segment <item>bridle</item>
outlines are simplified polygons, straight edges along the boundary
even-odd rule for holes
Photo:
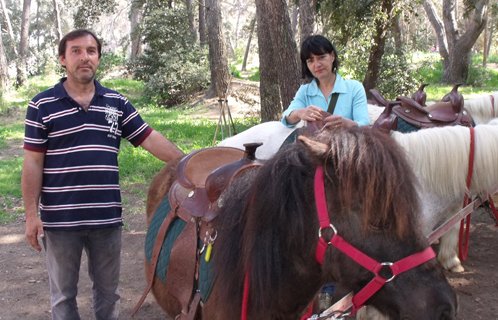
[[[319,229],[319,238],[315,254],[316,259],[318,263],[322,264],[327,249],[329,245],[333,245],[363,267],[375,274],[375,276],[369,283],[352,298],[352,311],[347,313],[343,312],[338,312],[343,316],[354,315],[365,303],[372,296],[385,284],[393,280],[397,275],[416,267],[436,257],[432,247],[428,246],[425,250],[411,255],[394,263],[390,262],[378,262],[354,247],[339,235],[334,225],[330,222],[325,194],[325,188],[323,176],[324,172],[323,166],[318,166],[315,172],[314,187],[315,199],[320,226]],[[241,320],[248,320],[249,289],[249,272],[246,270],[244,283],[242,307]],[[322,229],[331,228],[334,233],[329,243],[322,236]],[[386,266],[390,268],[392,276],[387,279],[379,275],[380,270]]]
[[[388,282],[392,281],[397,275],[416,267],[436,257],[433,249],[429,246],[424,250],[409,256],[396,262],[378,262],[362,252],[350,244],[340,236],[339,236],[335,227],[331,223],[329,218],[325,194],[325,188],[323,176],[324,172],[323,167],[319,166],[316,170],[314,183],[315,199],[320,226],[319,231],[319,239],[315,254],[316,259],[318,263],[322,264],[326,250],[330,244],[344,253],[356,262],[376,275],[362,290],[360,290],[352,299],[353,308],[349,315],[354,315],[365,303],[370,298]],[[334,233],[329,243],[322,236],[322,229],[331,228]],[[389,280],[379,275],[380,270],[385,266],[390,268],[392,275]]]

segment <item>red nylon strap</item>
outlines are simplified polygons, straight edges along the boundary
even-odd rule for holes
[[[470,228],[470,223],[471,213],[466,218],[461,220],[460,226],[459,239],[459,258],[461,261],[465,261],[467,256],[468,251]],[[470,192],[470,187],[472,179],[473,169],[474,164],[475,146],[475,135],[474,128],[470,126],[470,145],[469,162],[469,166],[467,180],[467,188]],[[472,201],[467,193],[466,193],[464,198],[463,207],[466,207]],[[465,244],[464,241],[464,235],[465,237]],[[464,229],[464,225],[467,227]],[[465,235],[463,234],[465,229]]]
[[[380,263],[366,255],[350,244],[339,235],[335,234],[331,240],[331,244],[347,255],[356,262],[368,270],[375,274],[379,272],[382,267]]]
[[[328,214],[326,199],[325,193],[325,189],[323,175],[324,170],[322,166],[318,166],[315,173],[314,189],[315,193],[315,199],[317,210],[320,225],[321,229],[330,227],[330,222]]]
[[[247,320],[248,316],[248,309],[249,289],[249,272],[247,271],[245,275],[244,286],[243,296],[242,307],[241,320]]]

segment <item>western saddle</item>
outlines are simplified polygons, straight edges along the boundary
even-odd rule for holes
[[[398,117],[410,124],[421,129],[426,128],[447,126],[450,125],[461,125],[469,127],[473,125],[472,117],[464,107],[464,101],[463,97],[458,91],[459,83],[453,87],[451,92],[444,96],[441,102],[433,104],[427,107],[424,107],[414,100],[410,98],[402,96],[398,97],[395,101],[388,101],[381,96],[375,89],[371,89],[370,92],[377,103],[382,106],[386,107],[384,111],[373,125],[373,127],[388,132],[391,130],[396,130]]]
[[[212,246],[216,236],[216,229],[213,220],[217,215],[223,199],[222,194],[229,186],[234,177],[243,172],[260,166],[263,163],[255,158],[255,152],[261,143],[244,144],[245,151],[230,147],[215,147],[196,150],[184,157],[179,163],[177,170],[177,178],[169,188],[168,199],[171,209],[164,220],[158,232],[154,245],[147,280],[148,285],[133,311],[132,316],[137,312],[152,286],[158,259],[168,228],[173,220],[179,218],[187,223],[173,245],[165,280],[165,285],[170,293],[176,298],[181,305],[181,313],[174,319],[187,320],[193,320],[196,315],[201,298],[199,290],[194,295],[195,276],[199,266],[199,257],[198,240],[202,241],[204,248]]]

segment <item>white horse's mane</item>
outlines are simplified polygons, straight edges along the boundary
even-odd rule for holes
[[[491,103],[490,95],[485,95],[477,98],[466,100],[464,102],[464,107],[469,111],[472,116],[474,121],[478,124],[482,124],[487,122],[488,120],[493,118],[498,117],[498,92],[493,92],[494,102],[494,109]]]
[[[466,183],[469,163],[470,141],[470,128],[455,126],[420,130],[416,132],[405,134],[397,132],[391,132],[391,136],[404,148],[415,173],[423,186],[435,194],[442,197],[463,197],[466,191]],[[473,196],[478,192],[488,190],[498,183],[498,119],[486,125],[479,125],[475,127],[475,147],[474,168],[470,191]]]

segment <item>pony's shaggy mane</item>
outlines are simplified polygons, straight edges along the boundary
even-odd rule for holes
[[[290,315],[304,309],[309,301],[298,297],[313,297],[323,284],[320,265],[316,262],[314,254],[318,238],[318,223],[313,186],[316,167],[321,164],[326,171],[325,184],[328,208],[332,223],[345,224],[361,229],[360,238],[373,231],[372,226],[380,226],[395,239],[401,240],[413,235],[409,230],[420,231],[415,213],[421,212],[416,191],[416,180],[401,149],[389,136],[369,128],[353,128],[347,131],[341,130],[323,135],[318,141],[305,139],[283,148],[256,173],[250,174],[243,179],[237,179],[223,196],[225,200],[217,221],[219,233],[216,246],[224,249],[216,251],[213,258],[213,268],[216,278],[222,277],[221,301],[241,301],[243,280],[247,269],[250,275],[251,305],[260,314],[270,314],[271,310],[281,310],[280,306],[290,299],[295,302],[295,310],[287,310]],[[235,314],[240,311],[240,306],[235,303],[228,307]],[[285,315],[281,314],[272,318],[285,319]],[[348,230],[342,230],[341,234],[347,234]],[[314,274],[311,278],[304,275]]]
[[[405,151],[416,175],[424,186],[437,195],[443,197],[462,198],[467,191],[466,184],[469,163],[470,141],[470,132],[469,128],[458,126],[446,127],[426,129],[406,134],[391,131],[391,135]],[[498,136],[498,125],[491,125],[482,124],[475,127],[475,149],[474,168],[470,192],[473,196],[478,192],[487,190],[495,185],[498,180]]]

